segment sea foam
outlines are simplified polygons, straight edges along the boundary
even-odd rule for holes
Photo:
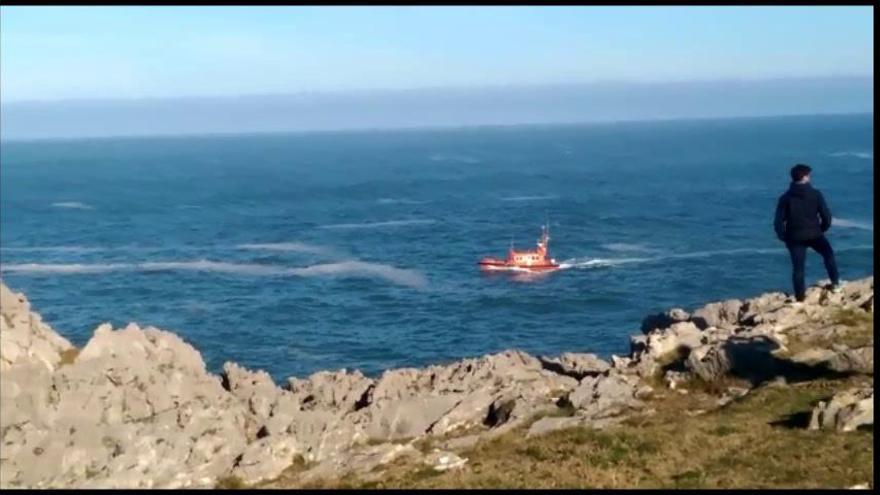
[[[87,204],[81,202],[71,201],[66,202],[54,202],[51,206],[58,208],[74,209],[78,209],[89,210],[94,208]]]

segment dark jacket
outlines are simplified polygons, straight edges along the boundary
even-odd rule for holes
[[[813,240],[820,237],[831,227],[832,215],[820,191],[812,187],[809,183],[801,184],[792,182],[788,190],[779,198],[774,221],[774,228],[779,239],[785,242]]]

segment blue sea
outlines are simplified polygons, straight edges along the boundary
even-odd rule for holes
[[[177,332],[199,349],[214,372],[227,360],[269,371],[278,381],[324,369],[359,369],[372,376],[386,368],[432,364],[514,348],[543,355],[567,351],[624,354],[644,315],[677,306],[692,309],[716,300],[790,290],[789,256],[771,230],[776,197],[788,187],[788,170],[797,161],[812,165],[814,183],[825,195],[836,220],[829,233],[844,280],[873,274],[873,115],[797,117],[415,130],[155,138],[116,138],[2,143],[0,154],[0,270],[7,285],[26,294],[47,322],[78,345],[84,344],[101,321],[120,326],[132,321]],[[532,248],[546,220],[551,226],[550,252],[566,269],[541,276],[481,273],[475,263],[483,256],[504,256],[511,242],[518,248]],[[812,253],[807,266],[809,283],[826,278],[819,256]]]

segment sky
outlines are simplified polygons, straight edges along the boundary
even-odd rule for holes
[[[541,7],[283,6],[51,7],[1,6],[0,11],[0,139],[19,139],[466,126],[873,112],[873,7],[672,7]]]
[[[0,102],[86,98],[123,98],[225,96],[388,89],[537,85],[606,81],[653,82],[853,76],[873,76],[873,7],[668,7],[441,7],[297,7],[183,7],[70,7],[2,6],[0,12]]]

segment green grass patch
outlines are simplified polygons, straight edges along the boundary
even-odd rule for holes
[[[807,416],[817,401],[826,399],[838,390],[865,378],[854,377],[838,381],[820,380],[789,386],[764,386],[723,408],[694,416],[686,414],[717,399],[697,391],[687,395],[669,394],[663,398],[650,401],[657,413],[605,430],[576,427],[526,439],[523,427],[483,442],[460,454],[470,460],[462,469],[438,472],[408,460],[386,466],[379,479],[361,480],[351,476],[339,481],[327,481],[309,486],[324,488],[644,488],[664,489],[685,488],[841,488],[867,482],[873,486],[873,430],[840,433],[827,431],[809,431],[789,420]],[[299,487],[295,480],[276,487]]]

